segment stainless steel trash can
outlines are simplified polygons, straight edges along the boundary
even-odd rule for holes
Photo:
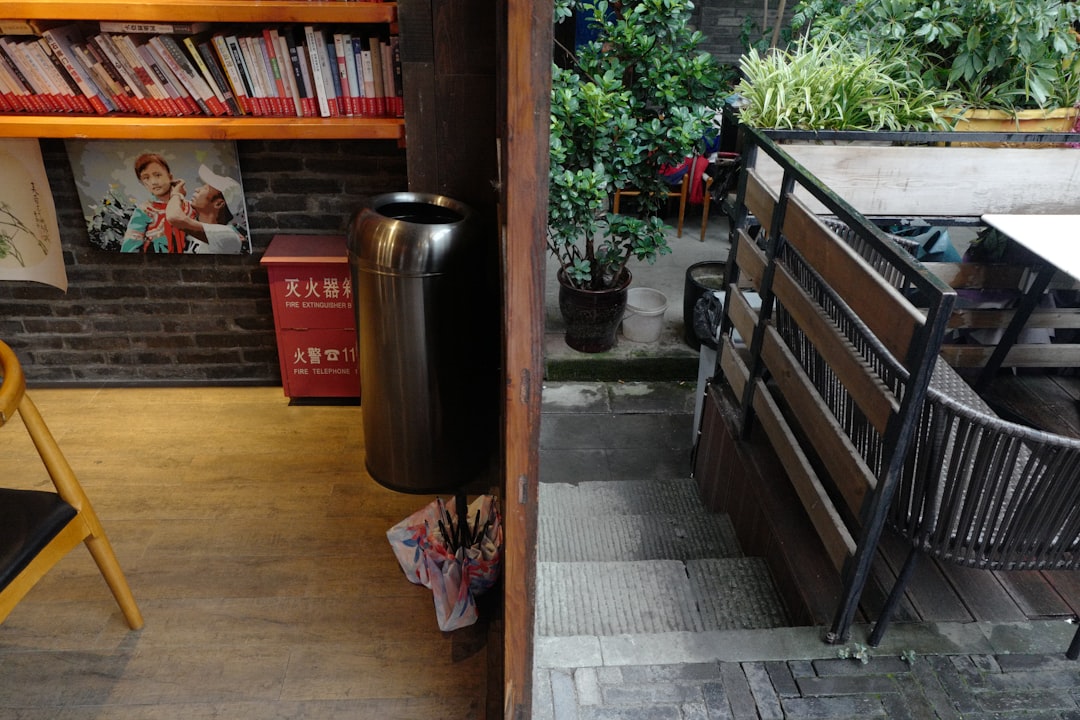
[[[490,463],[497,440],[498,305],[474,213],[467,205],[440,195],[401,192],[378,196],[351,218],[348,234],[348,251],[354,291],[366,463],[368,471],[378,484],[401,492],[428,493],[455,489],[481,475]]]

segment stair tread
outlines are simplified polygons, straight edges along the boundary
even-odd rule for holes
[[[621,515],[709,515],[698,498],[696,482],[690,478],[675,479],[592,481],[575,484],[561,483],[541,483],[539,487],[540,498],[539,507],[541,516],[594,516],[602,514]]]
[[[783,614],[765,564],[759,558],[722,558],[684,562],[675,560],[556,562],[539,562],[537,566],[537,636],[554,636],[643,634],[784,626]]]
[[[586,519],[579,515],[541,516],[538,522],[538,557],[541,561],[564,562],[596,561],[725,558],[742,556],[730,517],[721,514],[637,515],[623,515],[597,514]]]

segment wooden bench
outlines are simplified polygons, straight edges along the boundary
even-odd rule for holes
[[[750,131],[734,224],[732,274],[764,299],[759,313],[746,304],[739,282],[728,286],[720,367],[739,400],[744,434],[755,418],[760,422],[829,555],[841,573],[843,588],[828,640],[845,640],[885,518],[913,547],[871,639],[876,643],[920,553],[930,554],[974,567],[1074,568],[1080,559],[1080,468],[1080,441],[1042,433],[1000,419],[940,357],[947,321],[960,328],[953,310],[956,294],[940,276],[971,275],[966,270],[924,267],[865,218],[847,198],[822,185],[802,164],[763,135]],[[860,202],[884,215],[906,215],[909,207],[868,204],[876,195],[852,190]],[[820,218],[821,213],[837,218],[855,233],[845,238]],[[744,229],[750,215],[764,228],[764,238],[752,238]],[[731,341],[734,332],[753,341],[741,348]],[[784,171],[771,177],[757,169],[771,164]],[[918,148],[968,154],[972,148]],[[1080,646],[1078,632],[1068,653],[1074,658]],[[940,204],[934,211],[956,217],[969,212],[953,213]],[[866,154],[847,154],[849,164]],[[872,177],[887,177],[884,167]]]

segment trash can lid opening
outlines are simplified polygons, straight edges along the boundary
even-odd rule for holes
[[[432,204],[419,202],[393,202],[377,207],[379,214],[393,219],[420,224],[448,224],[461,222],[463,218],[462,214],[450,208]]]

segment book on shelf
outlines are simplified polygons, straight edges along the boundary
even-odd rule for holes
[[[328,85],[325,76],[330,70],[325,50],[325,39],[321,29],[307,24],[304,29],[307,48],[311,66],[312,83],[316,94],[320,117],[331,117],[331,106],[327,89]]]
[[[342,32],[342,41],[345,64],[345,78],[342,84],[344,89],[348,88],[347,93],[350,115],[363,115],[361,86],[358,80],[355,48],[351,34]]]
[[[234,33],[224,36],[225,44],[233,60],[238,75],[243,86],[248,105],[248,114],[261,114],[255,108],[255,92],[250,73],[238,38]]]
[[[237,116],[244,114],[233,93],[210,43],[209,35],[193,35],[184,37],[184,42],[197,67],[203,76],[217,100],[223,104],[229,115]]]
[[[131,96],[132,102],[140,114],[149,115],[157,115],[159,112],[147,94],[147,90],[131,69],[121,60],[118,50],[107,34],[100,33],[88,38],[88,46],[96,49],[104,64],[108,64],[122,80],[124,88]]]
[[[170,35],[154,35],[150,42],[158,41],[159,53],[189,91],[199,102],[205,113],[214,116],[222,116],[228,113],[224,104],[217,99],[210,87],[175,38]]]
[[[40,112],[37,102],[31,98],[32,92],[18,76],[11,67],[4,53],[0,51],[0,81],[5,89],[5,94],[11,104],[22,111],[30,113]]]
[[[380,40],[379,36],[373,36],[369,38],[369,48],[371,53],[375,106],[375,114],[379,116],[383,116],[387,114],[385,88],[383,69],[383,61]]]
[[[63,64],[67,72],[83,93],[95,113],[104,114],[119,109],[110,96],[96,81],[89,67],[85,65],[74,48],[84,42],[83,35],[76,24],[70,23],[49,29],[43,32],[43,36],[49,44],[54,54]]]
[[[344,114],[342,107],[342,91],[339,76],[336,51],[332,35],[328,33],[325,38],[325,42],[324,49],[326,54],[327,66],[330,70],[326,75],[329,79],[328,96],[331,106],[331,112],[332,116],[340,116]]]
[[[281,63],[279,59],[276,38],[276,30],[269,28],[263,28],[260,46],[264,54],[264,60],[268,81],[273,87],[274,106],[276,114],[284,116],[290,114],[286,105],[286,98],[291,104],[291,98],[288,94],[283,76]]]
[[[251,114],[249,99],[244,83],[228,45],[225,34],[218,32],[211,36],[210,43],[223,72],[225,78],[241,114]]]
[[[172,75],[183,89],[190,101],[195,103],[198,114],[211,116],[214,114],[193,82],[193,69],[184,65],[186,61],[182,53],[180,61],[161,38],[170,36],[154,35],[147,40],[147,44],[154,55]],[[179,51],[178,46],[175,50]]]
[[[180,102],[172,97],[159,81],[151,66],[147,63],[131,36],[124,34],[109,34],[122,56],[145,87],[147,94],[151,97],[159,115],[181,116],[186,114],[186,110]]]
[[[186,115],[199,115],[203,112],[194,98],[193,98],[180,79],[171,69],[156,47],[147,41],[137,46],[138,51],[145,59],[161,85],[180,106]]]
[[[88,38],[86,42],[73,46],[74,51],[98,82],[107,87],[115,105],[123,112],[137,114],[142,111],[135,101],[133,92],[124,79],[106,58],[92,38]]]
[[[401,62],[400,45],[399,35],[395,33],[390,38],[393,83],[394,91],[394,115],[397,117],[404,117],[403,84],[403,75]]]
[[[38,106],[40,112],[50,113],[64,113],[65,109],[43,78],[32,63],[21,42],[8,37],[0,38],[0,53],[4,54],[10,67],[23,85],[31,91],[31,95]]]
[[[51,79],[52,84],[58,89],[70,111],[78,113],[91,114],[96,112],[74,79],[68,72],[45,38],[39,37],[36,41],[34,50],[44,58],[40,61]]]
[[[187,35],[202,33],[212,28],[212,24],[208,22],[148,22],[126,21],[99,21],[99,32],[106,33],[135,34],[158,35],[156,34]]]
[[[311,83],[310,72],[310,62],[307,54],[303,29],[297,26],[293,26],[283,29],[282,34],[285,38],[289,56],[300,101],[302,117],[313,117],[318,115],[317,100]]]
[[[289,44],[284,32],[274,30],[272,34],[276,45],[283,81],[287,95],[287,107],[291,108],[295,116],[302,117],[304,113],[300,86],[296,83],[297,71],[293,65],[293,60],[289,50]]]
[[[259,115],[270,116],[277,114],[272,96],[272,85],[268,77],[265,56],[259,45],[260,38],[245,35],[238,38],[247,66],[250,72],[254,90],[255,105]]]
[[[373,116],[377,114],[377,102],[375,96],[375,88],[372,57],[370,49],[364,46],[361,40],[359,59],[359,67],[361,75],[363,79],[364,95],[364,99],[366,110],[365,115]]]

